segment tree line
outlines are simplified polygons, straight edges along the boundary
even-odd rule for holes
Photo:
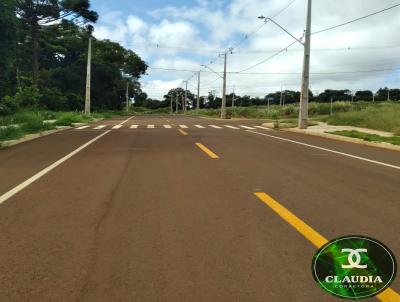
[[[390,89],[386,87],[374,92],[368,90],[358,91],[353,94],[350,90],[346,89],[342,90],[336,90],[328,89],[316,95],[311,91],[309,93],[310,102],[327,103],[333,101],[351,101],[380,102],[389,100],[394,101],[400,101],[400,89]],[[243,107],[254,106],[295,104],[300,102],[301,93],[298,91],[284,90],[268,94],[263,97],[251,97],[247,95],[242,96],[231,93],[226,96],[227,107],[231,107],[233,101],[235,106]],[[135,102],[135,106],[153,109],[165,108],[170,107],[172,98],[173,109],[176,109],[176,97],[178,94],[178,109],[182,109],[183,98],[185,94],[185,90],[181,88],[176,88],[169,91],[163,98],[163,100],[147,99]],[[209,92],[207,96],[200,97],[200,108],[204,108],[215,109],[220,108],[223,98],[215,96],[214,92]],[[189,90],[186,92],[188,108],[195,108],[197,104],[197,95]]]
[[[139,78],[147,71],[147,65],[136,53],[123,47],[119,44],[108,40],[97,40],[92,36],[93,24],[98,20],[98,14],[90,8],[90,2],[86,0],[0,0],[0,114],[8,114],[22,108],[42,108],[52,110],[83,110],[84,104],[87,54],[89,37],[92,37],[92,79],[91,78],[92,108],[97,109],[108,109],[117,110],[123,107],[125,100],[125,91],[128,80],[130,87],[130,96],[139,100],[148,98],[141,89]]]

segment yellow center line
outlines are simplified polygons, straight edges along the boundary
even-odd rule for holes
[[[197,146],[210,157],[213,159],[217,159],[220,157],[217,155],[209,149],[202,144],[200,143],[196,143],[196,147]]]
[[[264,192],[256,192],[255,195],[258,198],[268,206],[282,218],[298,231],[300,233],[314,245],[318,248],[320,248],[329,241],[328,240],[311,227],[304,222],[290,211],[278,202]],[[400,302],[400,295],[396,292],[390,288],[387,289],[376,296],[380,301],[387,302]]]
[[[187,136],[188,134],[188,133],[181,129],[178,129],[178,130],[182,135]]]

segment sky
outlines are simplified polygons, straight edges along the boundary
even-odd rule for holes
[[[185,0],[152,0],[142,1],[120,0],[91,0],[92,8],[101,15],[95,27],[95,38],[116,41],[140,55],[150,67],[140,81],[143,89],[151,98],[160,99],[171,89],[184,86],[183,81],[188,80],[188,89],[197,93],[197,75],[194,71],[201,71],[201,95],[206,95],[213,89],[220,97],[222,93],[222,79],[218,73],[223,71],[223,54],[232,48],[227,57],[227,93],[234,91],[236,94],[263,97],[269,93],[283,89],[300,90],[304,47],[272,22],[266,23],[257,16],[271,17],[295,37],[301,38],[305,29],[306,9],[306,0]],[[326,89],[375,90],[381,87],[400,87],[400,43],[399,39],[400,21],[400,6],[391,10],[351,24],[311,36],[311,90],[318,94]],[[314,0],[312,7],[312,32],[346,22],[397,4],[399,0]],[[284,49],[294,41],[293,46]],[[285,50],[275,56],[278,50]]]

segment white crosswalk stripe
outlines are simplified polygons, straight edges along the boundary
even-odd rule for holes
[[[259,126],[254,126],[254,127],[265,130],[272,130],[270,128]]]
[[[85,129],[89,127],[89,125],[84,125],[86,126],[82,126],[75,129],[80,130],[81,130]]]
[[[238,130],[241,128],[249,130],[254,130],[261,129],[266,130],[270,130],[272,129],[265,127],[261,126],[257,126],[235,125],[236,126],[230,125],[225,125],[221,126],[215,125],[209,125],[207,126],[215,129],[220,129],[227,128],[231,129]],[[170,129],[174,127],[168,124],[160,125],[149,124],[147,125],[130,125],[129,128],[132,129],[136,129],[142,127],[148,128],[149,129],[153,129],[157,127],[162,127],[166,129]],[[107,126],[111,126],[111,130],[112,129],[116,130],[126,126],[119,124],[117,125],[101,125],[93,126],[93,128],[91,129],[98,130],[103,129],[107,127]],[[204,129],[207,127],[203,125],[195,124],[197,125],[190,126],[191,127],[195,127],[199,129]],[[81,130],[86,129],[90,127],[90,125],[85,125],[74,129],[79,130]],[[189,129],[189,127],[189,126],[185,125],[178,125],[179,128],[185,129]]]
[[[251,130],[255,130],[256,129],[248,126],[242,125],[238,125],[241,127],[245,129]]]

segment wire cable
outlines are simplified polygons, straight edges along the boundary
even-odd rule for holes
[[[340,24],[326,28],[312,33],[313,35],[328,31],[334,29],[350,24],[356,22],[370,17],[395,8],[400,6],[400,3],[397,4],[392,6],[370,14],[354,19],[341,24]]]

